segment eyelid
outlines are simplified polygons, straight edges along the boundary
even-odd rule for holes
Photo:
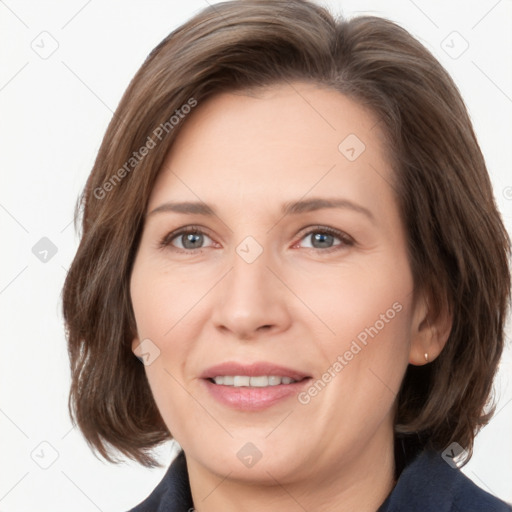
[[[321,249],[312,247],[307,249],[311,249],[315,251],[322,252],[328,252],[337,248],[345,246],[352,246],[356,244],[355,240],[351,236],[344,232],[340,230],[331,227],[320,225],[316,225],[312,226],[309,226],[301,230],[300,238],[295,242],[294,241],[293,247],[297,246],[303,239],[310,235],[314,233],[325,233],[335,237],[339,239],[341,243],[337,245],[325,249]]]
[[[188,253],[197,252],[209,247],[204,247],[193,249],[183,249],[179,247],[172,245],[172,241],[180,236],[190,233],[195,233],[200,234],[207,237],[215,243],[212,237],[206,232],[207,230],[205,227],[197,225],[190,225],[186,226],[183,226],[172,231],[166,234],[159,240],[158,244],[158,248],[165,249],[170,247],[174,250],[178,252]]]

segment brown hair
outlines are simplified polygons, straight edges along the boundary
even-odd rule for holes
[[[471,453],[475,432],[491,417],[484,409],[504,344],[504,323],[509,301],[510,279],[508,264],[509,239],[498,214],[485,164],[464,104],[454,83],[436,59],[408,32],[390,21],[368,16],[336,21],[327,10],[303,0],[242,0],[212,5],[170,34],[150,54],[127,89],[108,128],[82,196],[82,238],[63,290],[63,307],[68,336],[72,375],[69,410],[90,444],[109,460],[113,460],[112,447],[146,465],[156,464],[149,450],[170,436],[153,399],[143,368],[130,349],[136,330],[129,292],[129,279],[142,228],[144,212],[157,174],[189,109],[217,92],[259,87],[296,80],[313,82],[334,89],[376,112],[392,149],[397,195],[408,238],[410,258],[416,289],[426,290],[434,316],[447,306],[453,317],[452,330],[444,350],[435,361],[422,367],[409,366],[398,397],[395,425],[397,437],[416,440],[414,451],[425,447],[441,450],[454,440]]]

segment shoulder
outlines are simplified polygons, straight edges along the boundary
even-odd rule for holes
[[[382,507],[378,512],[404,512],[412,510],[424,512],[512,512],[512,508],[504,502],[493,496],[479,487],[459,470],[443,458],[441,453],[431,452],[423,452],[409,465],[404,469],[395,488]]]
[[[193,504],[190,489],[185,457],[182,450],[174,460],[161,481],[151,494],[145,500],[135,507],[128,512],[187,512],[193,508]]]

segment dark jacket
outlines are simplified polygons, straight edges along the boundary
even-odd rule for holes
[[[512,512],[512,507],[489,494],[477,486],[458,469],[450,466],[438,453],[425,452],[420,455],[402,471],[394,489],[377,512]],[[149,497],[129,512],[192,512],[193,506],[184,453],[182,451],[173,462],[162,480]]]

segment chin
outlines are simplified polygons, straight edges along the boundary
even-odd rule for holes
[[[289,437],[285,445],[282,438],[273,440],[267,439],[260,432],[259,436],[238,436],[228,441],[219,442],[211,438],[206,446],[195,444],[190,448],[182,445],[188,460],[194,459],[196,464],[200,465],[223,479],[229,474],[229,479],[247,483],[275,485],[277,481],[282,484],[303,478],[307,478],[307,474],[314,470],[312,466],[312,460],[316,459],[316,453],[311,456],[306,455],[311,451],[306,448],[297,448],[300,444],[294,443]]]

